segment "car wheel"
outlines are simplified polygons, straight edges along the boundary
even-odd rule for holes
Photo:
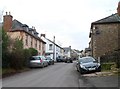
[[[79,72],[78,68],[76,68],[77,70],[77,72]]]
[[[98,69],[97,72],[101,72],[101,69]]]
[[[80,69],[80,74],[84,74],[86,72]]]
[[[31,69],[33,69],[33,67],[28,67]]]
[[[42,67],[43,68],[46,66],[43,64]]]
[[[70,62],[73,63],[72,59]]]
[[[82,71],[80,71],[80,74],[84,74],[84,72]]]

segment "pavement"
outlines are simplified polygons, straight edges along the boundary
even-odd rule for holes
[[[82,76],[81,75],[81,79],[80,78],[79,80],[80,87],[107,87],[105,88],[110,87],[118,87],[118,76],[97,76],[95,75],[94,77],[94,74],[90,74],[87,76]],[[82,79],[83,80],[84,80],[81,84],[81,80]]]

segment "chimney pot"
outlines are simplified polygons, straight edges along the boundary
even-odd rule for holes
[[[118,3],[117,12],[120,17],[120,0]]]
[[[11,15],[10,11],[9,14],[10,15]]]
[[[7,16],[7,11],[6,14]]]
[[[41,34],[41,38],[42,36],[45,37],[45,34]]]

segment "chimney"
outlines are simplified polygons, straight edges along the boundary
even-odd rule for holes
[[[12,17],[9,11],[9,15],[7,11],[5,16],[4,14],[3,21],[3,29],[8,32],[8,30],[9,32],[12,26],[12,21],[13,15]]]
[[[45,34],[41,34],[41,38],[42,36],[45,37]]]
[[[120,0],[118,3],[117,12],[120,17]]]

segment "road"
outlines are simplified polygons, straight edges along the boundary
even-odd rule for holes
[[[32,69],[29,71],[22,73],[17,74],[13,76],[4,78],[2,81],[2,87],[117,87],[118,85],[118,81],[117,83],[118,79],[117,76],[103,77],[90,76],[93,74],[90,74],[87,76],[80,75],[79,72],[76,71],[75,66],[75,62],[73,63],[55,63],[55,65],[53,65],[43,68],[38,68]]]

